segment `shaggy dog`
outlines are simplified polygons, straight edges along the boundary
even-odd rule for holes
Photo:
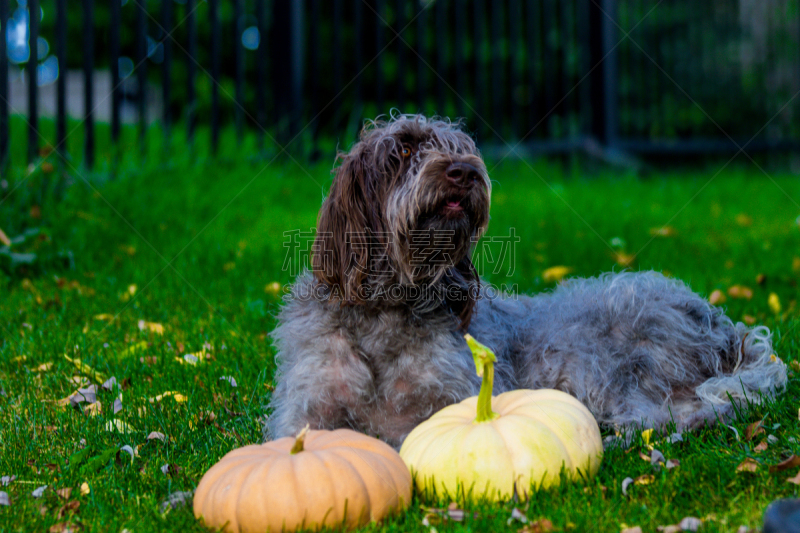
[[[682,283],[653,272],[605,274],[597,278],[568,280],[550,293],[529,297],[498,294],[481,282],[471,261],[471,252],[489,221],[491,182],[474,141],[456,123],[414,115],[403,115],[369,123],[350,152],[342,155],[330,192],[320,210],[311,271],[299,276],[278,317],[278,324],[272,335],[277,349],[278,374],[265,436],[275,438],[294,434],[307,424],[320,429],[347,427],[378,437],[397,448],[414,427],[445,406],[477,394],[480,382],[463,335],[466,331],[496,352],[495,394],[512,389],[559,388],[580,400],[602,425],[617,427],[663,427],[673,421],[679,429],[698,426],[732,414],[732,402],[760,400],[786,384],[786,366],[773,355],[769,329],[737,324]]]

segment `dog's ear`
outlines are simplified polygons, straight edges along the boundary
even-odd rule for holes
[[[371,254],[374,242],[382,224],[378,214],[380,210],[376,196],[376,178],[373,165],[367,163],[367,155],[364,143],[360,143],[349,153],[342,156],[342,163],[336,168],[334,180],[328,196],[323,203],[318,219],[317,232],[312,258],[312,269],[317,280],[329,286],[334,294],[339,294],[346,303],[358,303],[364,301],[358,290],[364,283],[369,273]]]

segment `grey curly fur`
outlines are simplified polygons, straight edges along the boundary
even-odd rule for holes
[[[619,427],[661,427],[674,421],[680,431],[732,415],[731,399],[758,402],[786,385],[786,366],[773,356],[770,332],[765,326],[750,328],[733,321],[682,283],[655,272],[609,273],[596,278],[567,280],[551,292],[530,297],[498,294],[479,281],[469,260],[471,245],[486,229],[491,184],[474,142],[457,125],[445,120],[401,115],[369,123],[353,150],[342,155],[331,192],[320,213],[318,247],[313,271],[299,276],[280,313],[273,334],[279,373],[264,438],[277,438],[295,433],[308,423],[314,428],[351,427],[399,446],[414,427],[445,406],[477,394],[480,383],[462,333],[467,331],[497,354],[495,390],[555,388],[570,393],[586,405],[601,425]],[[431,264],[423,274],[410,266],[415,255],[408,233],[430,228],[451,230],[456,240],[450,262]],[[374,288],[389,285],[405,289],[422,286],[455,290],[451,293],[399,298],[374,297]],[[450,165],[465,161],[477,168],[473,184],[455,189],[443,175]],[[357,230],[389,236],[370,240],[362,256],[339,234]],[[392,269],[361,269],[356,286],[373,288],[360,298],[353,296],[353,255],[370,265],[387,263]],[[454,214],[441,206],[457,197],[464,209]],[[413,147],[413,157],[402,158],[403,146]],[[318,250],[337,249],[326,259]]]

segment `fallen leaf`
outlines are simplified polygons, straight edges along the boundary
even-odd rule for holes
[[[111,432],[129,433],[130,432],[135,431],[135,429],[124,421],[118,419],[114,419],[107,422],[105,426],[105,430]]]
[[[645,474],[645,475],[638,476],[638,477],[634,479],[634,484],[639,485],[648,485],[654,482],[655,478],[653,475],[649,474]]]
[[[42,364],[35,369],[36,372],[47,372],[52,368],[53,364],[52,362],[48,362]]]
[[[149,434],[146,438],[147,440],[151,440],[156,439],[163,441],[161,442],[165,442],[167,441],[167,437],[164,433],[154,431]]]
[[[89,485],[85,482],[83,482],[80,487],[80,491],[81,495],[88,495],[91,491]]]
[[[657,465],[661,463],[665,463],[666,459],[662,453],[658,450],[654,449],[651,453],[650,459],[651,465]]]
[[[748,227],[752,225],[753,221],[752,217],[744,213],[740,213],[736,215],[735,220],[738,225],[742,227]]]
[[[5,476],[0,477],[0,485],[5,486],[7,486],[17,478],[17,475],[13,475],[9,476],[7,475]]]
[[[10,499],[8,494],[4,491],[0,491],[0,505],[5,506],[10,506]]]
[[[696,532],[702,526],[703,522],[701,519],[694,517],[684,517],[679,523],[678,525],[682,531],[687,531]]]
[[[68,488],[64,488],[56,490],[56,494],[63,499],[67,499],[68,500],[72,492],[72,488],[66,487]]]
[[[653,432],[653,428],[649,429],[648,429],[641,432],[641,436],[643,441],[645,445],[650,445]]]
[[[7,235],[4,233],[2,229],[0,229],[0,243],[4,245],[5,246],[11,246],[11,242]]]
[[[559,281],[574,270],[572,267],[560,266],[554,266],[547,269],[542,273],[542,277],[543,281],[548,283],[555,282]]]
[[[631,254],[627,254],[621,251],[613,255],[615,262],[621,266],[626,267],[631,265],[635,259],[636,256]]]
[[[525,526],[517,531],[519,533],[545,533],[550,532],[554,530],[554,526],[550,520],[545,518],[542,518],[525,525]]]
[[[97,371],[92,367],[85,363],[79,358],[71,358],[65,354],[64,356],[66,360],[72,363],[76,368],[78,372],[88,377],[93,381],[101,383],[106,381],[106,377],[101,373]]]
[[[282,287],[280,283],[276,281],[271,283],[270,283],[265,286],[265,292],[273,294],[277,294],[281,291]]]
[[[721,290],[717,289],[711,293],[708,299],[710,304],[715,305],[721,304],[726,302],[727,298]]]
[[[42,497],[43,493],[47,489],[47,485],[43,485],[35,489],[31,492],[31,494],[34,498],[38,498]]]
[[[84,414],[91,416],[96,416],[102,412],[102,402],[98,401],[86,406],[83,410]]]
[[[733,298],[750,300],[753,296],[753,290],[745,286],[737,285],[733,285],[727,291],[729,296]]]
[[[59,510],[57,514],[58,518],[62,518],[67,515],[71,511],[75,511],[80,507],[80,502],[76,500],[67,502],[64,506],[62,506]]]
[[[677,231],[673,227],[669,226],[664,226],[662,227],[654,228],[650,228],[649,232],[651,236],[664,237],[671,237],[677,234]]]
[[[765,433],[763,426],[763,420],[759,420],[748,425],[745,431],[745,441],[750,441],[754,436]]]
[[[122,409],[123,408],[121,399],[117,398],[114,402],[113,407],[113,414],[115,414],[119,413]]]
[[[759,453],[767,450],[768,449],[768,445],[766,441],[763,441],[754,448],[754,453]]]
[[[151,403],[155,403],[159,402],[163,399],[168,397],[172,397],[176,402],[181,403],[185,403],[187,400],[186,396],[183,395],[176,391],[167,391],[155,397],[147,399]]]
[[[759,464],[758,462],[751,458],[747,458],[739,464],[736,469],[737,472],[756,472],[757,468],[758,468]]]
[[[191,504],[194,493],[194,491],[177,491],[170,494],[169,495],[166,500],[161,503],[159,509],[162,514],[169,509],[174,509]]]
[[[769,472],[772,473],[782,471],[799,466],[800,466],[800,457],[795,455],[791,455],[790,457],[783,461],[775,465],[771,465],[769,468]]]
[[[148,343],[145,341],[141,341],[130,346],[124,350],[119,354],[120,357],[124,357],[132,355],[144,350],[148,348]]]
[[[524,524],[528,522],[528,519],[522,511],[515,507],[512,511],[510,518],[507,521],[507,525],[511,525],[511,522],[518,521]]]
[[[48,530],[49,533],[76,533],[78,530],[78,526],[71,524],[68,522],[63,522],[52,525]]]
[[[233,387],[237,387],[237,383],[235,379],[231,376],[223,376],[218,379],[226,381]]]
[[[769,294],[768,301],[768,305],[771,311],[775,314],[779,314],[781,311],[781,304],[779,298],[777,294],[773,292]]]
[[[787,477],[786,482],[791,483],[798,485],[800,485],[800,469],[797,474],[793,477],[788,478]]]
[[[159,323],[150,322],[143,320],[138,320],[138,326],[139,330],[144,331],[146,330],[152,333],[160,335],[164,335],[164,326]]]
[[[642,533],[642,530],[640,526],[634,526],[632,527],[628,527],[624,528],[619,532],[622,533]]]
[[[680,465],[680,461],[677,459],[669,459],[665,464],[666,469],[670,470],[671,469],[678,467]]]
[[[108,321],[112,321],[115,319],[115,315],[108,313],[104,313],[102,314],[98,314],[93,317],[95,320]]]
[[[626,477],[622,482],[622,491],[623,495],[627,495],[627,489],[630,484],[634,483],[634,479],[630,477]]]
[[[655,529],[661,533],[678,533],[682,531],[679,525],[669,525],[667,526],[659,526]]]
[[[161,472],[165,475],[170,475],[170,476],[174,475],[178,473],[182,470],[179,466],[173,463],[169,463],[160,467]]]
[[[750,315],[742,315],[742,320],[745,324],[750,325],[754,325],[756,322],[756,318]]]

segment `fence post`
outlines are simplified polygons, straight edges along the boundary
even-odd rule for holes
[[[67,153],[66,140],[66,89],[67,67],[67,11],[66,0],[58,0],[57,4],[56,23],[56,29],[57,35],[56,40],[58,67],[59,74],[57,80],[57,111],[56,134],[56,148],[64,162]]]
[[[110,49],[110,59],[112,102],[111,131],[112,142],[116,144],[119,140],[120,128],[120,79],[119,66],[120,44],[121,8],[121,2],[117,0],[111,0],[110,5],[110,17],[111,21],[109,49]]]
[[[0,175],[5,176],[5,172],[9,165],[9,110],[8,77],[9,63],[7,53],[7,40],[4,33],[0,39]],[[8,7],[8,0],[0,0],[0,26],[5,33],[9,16]]]
[[[84,88],[84,129],[85,133],[84,144],[84,166],[90,170],[94,164],[94,134],[93,97],[93,67],[94,45],[94,0],[83,0],[83,60]]]
[[[191,145],[194,143],[194,137],[197,105],[196,88],[197,66],[196,68],[197,55],[198,37],[197,33],[196,0],[187,0],[186,9],[187,14],[186,16],[188,48],[187,59],[186,63],[187,69],[187,98],[186,117],[187,139]]]
[[[136,7],[137,11],[136,26],[135,32],[137,80],[138,93],[137,96],[137,111],[139,122],[138,140],[141,153],[145,152],[146,141],[145,137],[147,125],[146,112],[146,77],[148,50],[146,38],[147,24],[146,17],[147,15],[145,2],[139,2]]]
[[[161,5],[162,9],[161,15],[162,19],[161,23],[163,27],[161,41],[163,52],[162,70],[163,114],[164,129],[168,139],[171,126],[171,80],[172,58],[172,39],[171,35],[173,2],[164,0]],[[119,0],[112,0],[113,3]]]
[[[615,47],[618,41],[616,22],[618,17],[617,0],[590,0],[589,13],[590,34],[589,39],[590,53],[592,66],[599,65],[591,74],[592,98],[592,134],[604,145],[611,146],[616,143],[618,136],[618,55]]]
[[[291,108],[290,127],[290,132],[292,136],[299,134],[301,129],[300,123],[303,109],[302,102],[304,79],[304,16],[305,2],[296,0],[291,3],[291,80],[292,93],[290,97]]]
[[[267,92],[266,88],[267,78],[267,29],[265,9],[265,0],[256,0],[256,15],[259,34],[259,42],[257,54],[256,76],[257,96],[256,94],[258,129],[258,146],[259,150],[263,150],[267,115],[266,111],[267,105]]]
[[[233,28],[234,38],[235,100],[234,111],[235,115],[235,130],[237,141],[241,143],[243,137],[244,117],[244,81],[245,69],[242,36],[244,31],[243,0],[234,0],[233,6],[234,14]]]
[[[28,0],[29,28],[28,41],[29,47],[28,70],[27,74],[28,92],[28,154],[27,161],[29,164],[37,157],[39,141],[38,133],[38,43],[40,15],[39,0]]]
[[[221,43],[219,13],[219,0],[209,0],[209,10],[211,29],[211,53],[212,57],[211,82],[212,95],[211,102],[211,136],[212,152],[216,155],[219,143],[219,122],[220,118],[219,103],[220,52]]]

